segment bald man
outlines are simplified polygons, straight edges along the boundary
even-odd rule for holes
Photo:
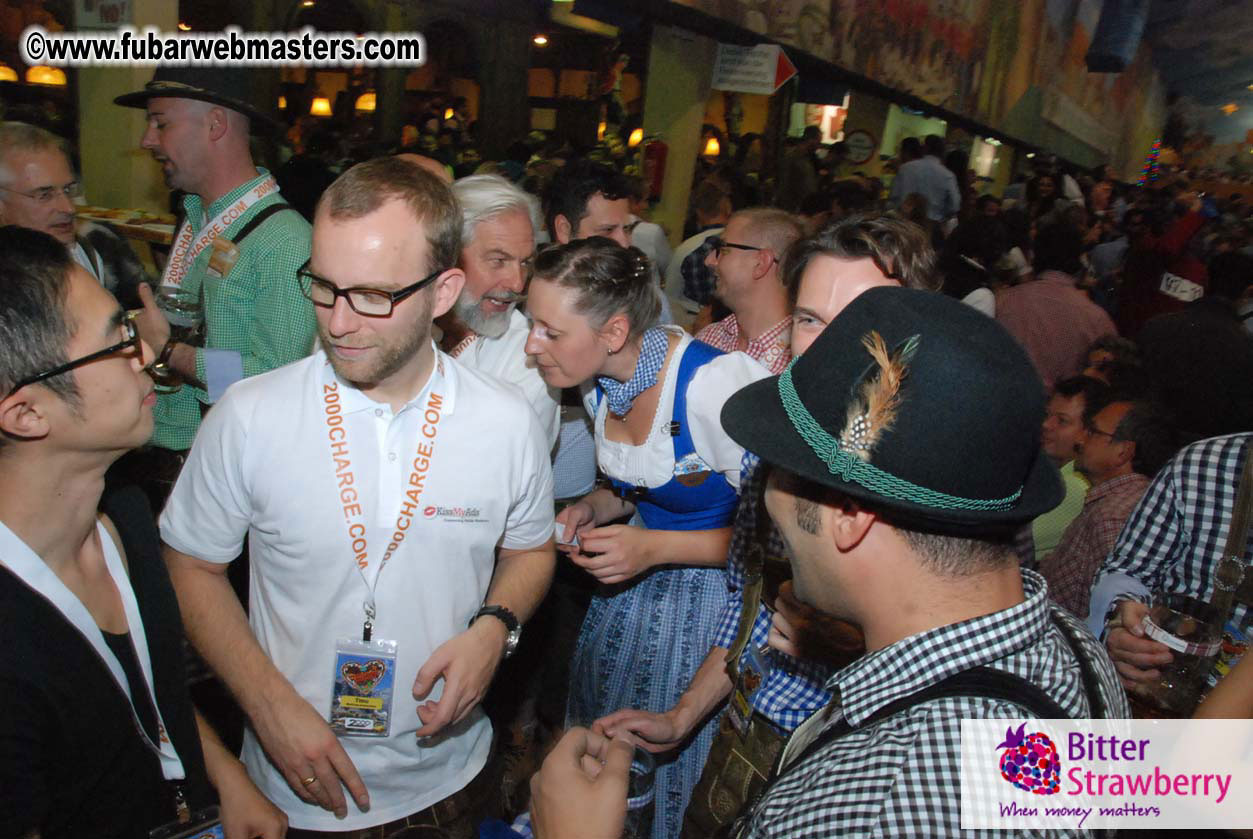
[[[147,125],[141,144],[160,163],[168,187],[184,191],[184,220],[178,229],[161,282],[163,288],[177,287],[203,300],[206,346],[193,346],[171,339],[170,325],[147,288],[141,289],[146,311],[137,321],[142,336],[165,363],[188,383],[176,392],[161,394],[155,413],[154,447],[178,455],[190,448],[205,409],[215,403],[229,385],[307,356],[313,348],[316,324],[312,307],[294,278],[310,254],[310,224],[282,199],[272,175],[254,164],[248,143],[251,132],[275,129],[273,117],[249,103],[253,84],[246,68],[204,67],[161,67],[143,90],[116,98],[118,105],[147,109]]]

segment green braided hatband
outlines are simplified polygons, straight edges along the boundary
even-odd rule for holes
[[[778,378],[779,394],[786,412],[793,426],[817,456],[825,462],[830,472],[884,496],[935,508],[980,511],[1000,511],[1010,509],[1022,494],[1022,486],[1010,496],[1000,499],[987,500],[963,498],[926,488],[888,473],[841,448],[837,440],[824,430],[799,399],[793,384],[790,365]]]

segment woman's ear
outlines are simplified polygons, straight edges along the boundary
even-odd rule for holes
[[[600,336],[606,344],[610,354],[616,353],[623,348],[630,336],[630,323],[625,313],[619,312],[608,319],[599,331]]]

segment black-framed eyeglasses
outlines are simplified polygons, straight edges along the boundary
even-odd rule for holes
[[[719,236],[711,236],[706,240],[719,259],[721,258],[724,250],[729,248],[747,251],[768,251],[769,249],[760,247],[747,245],[739,243],[729,242]],[[772,253],[771,258],[775,259]]]
[[[310,261],[306,261],[297,271],[302,293],[316,305],[326,308],[333,308],[338,297],[344,297],[354,312],[367,317],[387,317],[391,315],[395,305],[428,285],[449,269],[445,268],[439,269],[410,285],[394,291],[389,291],[365,287],[339,288],[327,280],[316,275],[309,270]]]
[[[29,198],[41,204],[51,203],[59,195],[63,195],[71,200],[77,198],[83,194],[82,184],[78,181],[73,181],[61,187],[47,186],[28,192],[24,192],[5,187],[0,187],[1,190]]]
[[[108,356],[139,346],[140,338],[132,313],[125,313],[121,324],[126,331],[126,338],[118,343],[35,375],[27,377],[18,382],[9,392],[5,398],[12,395],[24,387],[49,379]]]
[[[712,250],[716,252],[720,255],[726,248],[730,248],[748,251],[758,251],[763,250],[763,248],[737,243],[729,242],[719,236],[711,236],[706,240],[709,244]]]
[[[1117,436],[1116,432],[1114,433],[1104,431],[1090,424],[1085,424],[1084,428],[1087,433],[1107,437],[1109,438],[1110,442],[1120,442],[1123,440]]]

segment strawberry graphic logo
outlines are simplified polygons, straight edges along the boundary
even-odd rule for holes
[[[1012,727],[1007,728],[1005,741],[998,745],[997,749],[1002,749],[999,766],[1002,777],[1016,787],[1038,795],[1051,795],[1059,792],[1060,778],[1060,765],[1057,748],[1049,736],[1040,731],[1025,734],[1026,722],[1015,731]]]

